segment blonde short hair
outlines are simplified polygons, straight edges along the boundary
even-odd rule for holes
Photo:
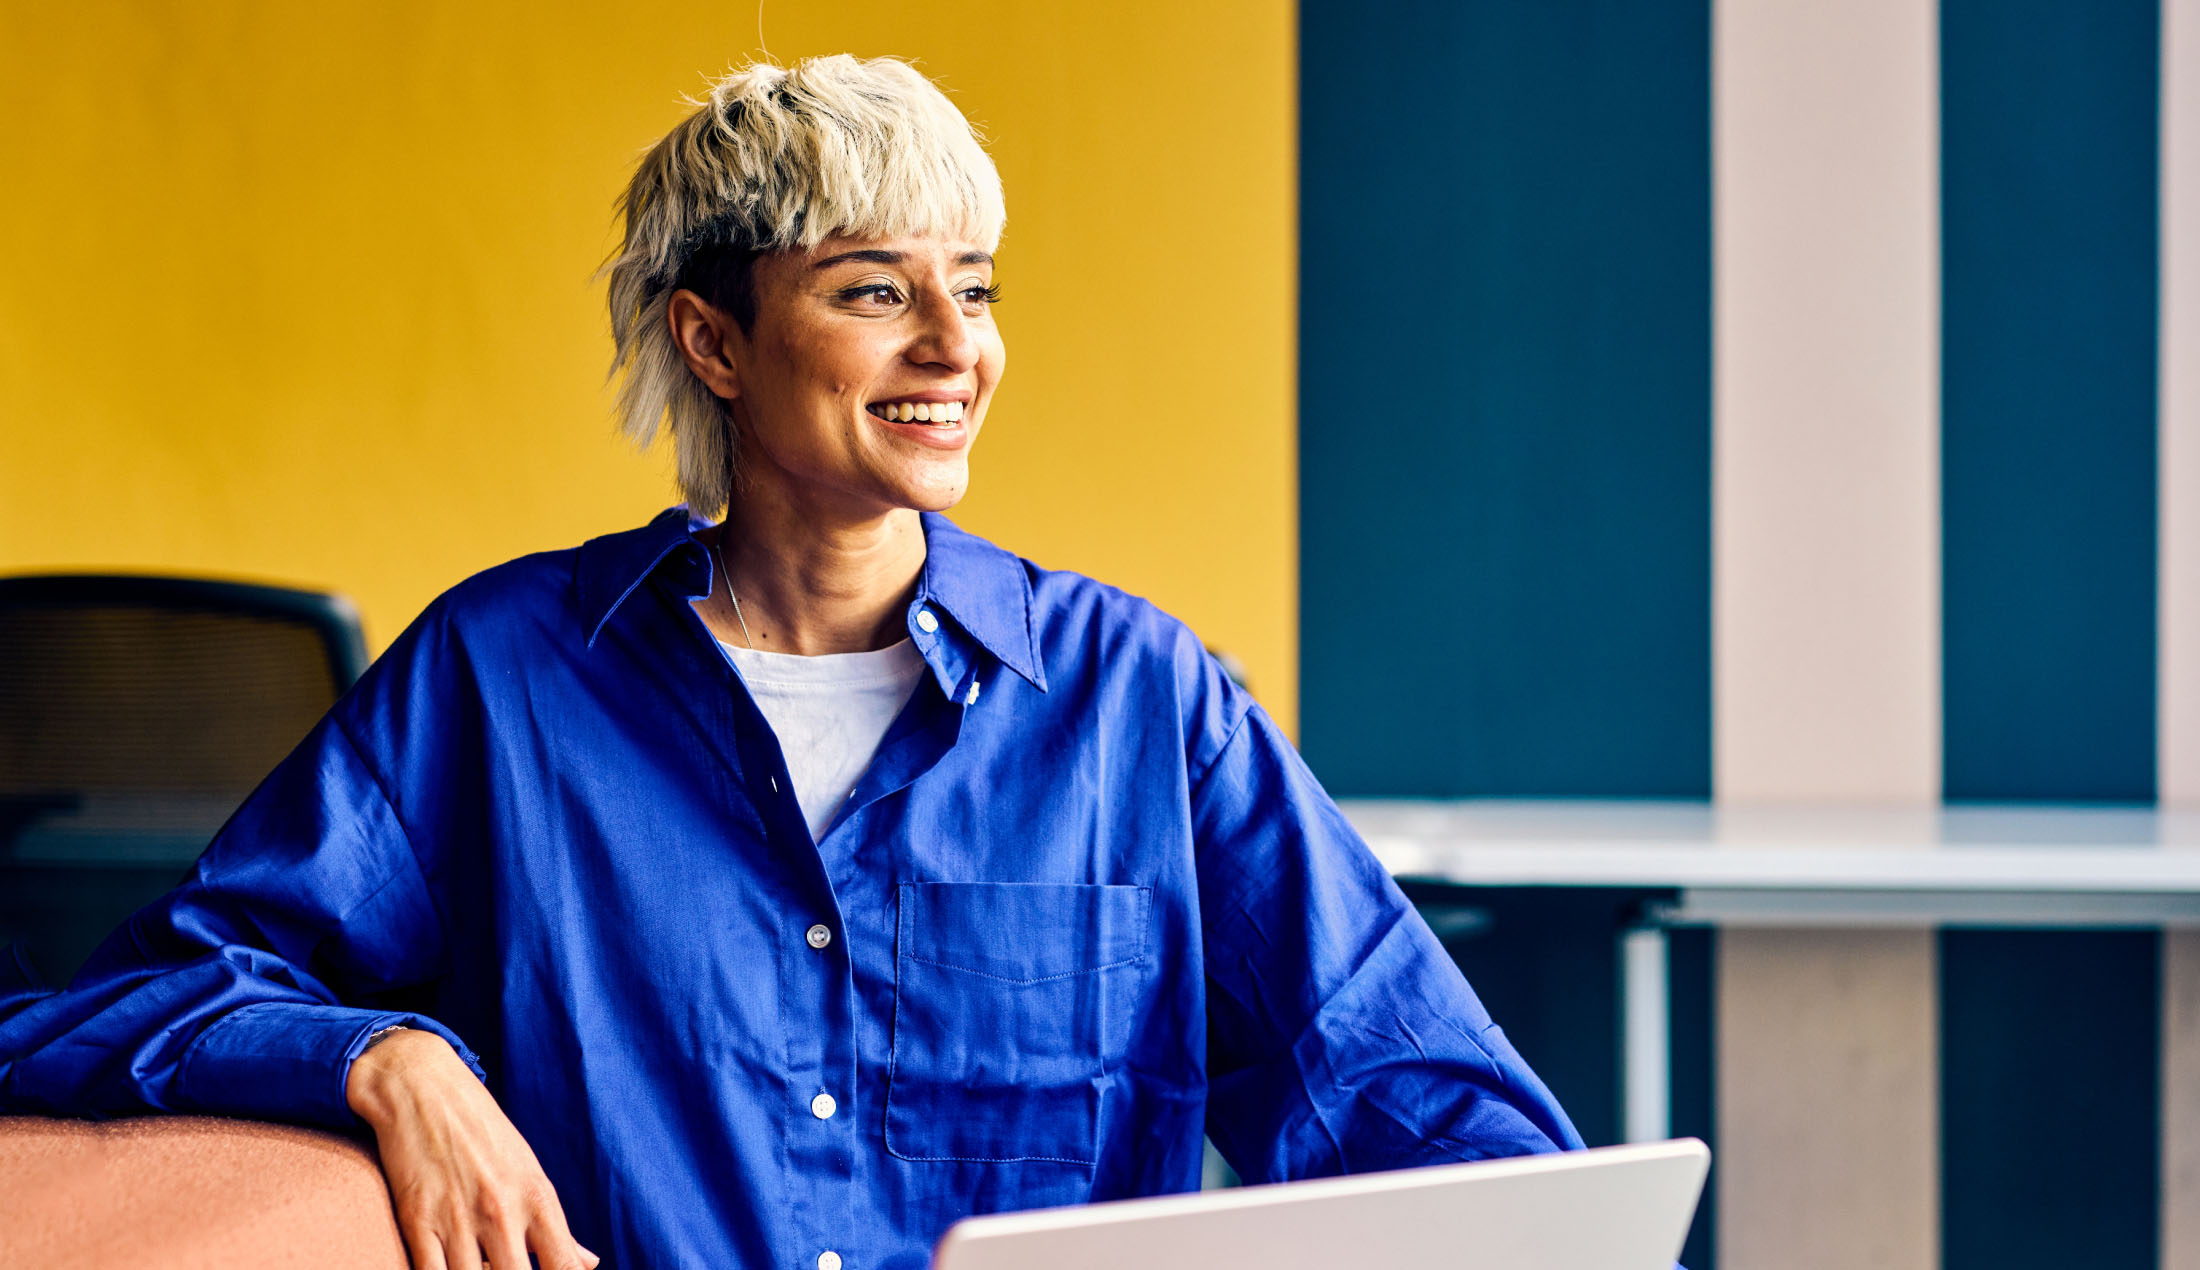
[[[1006,219],[998,174],[969,123],[936,86],[903,61],[835,56],[805,60],[793,66],[749,65],[716,80],[704,101],[645,154],[622,199],[624,242],[607,267],[622,431],[645,447],[667,422],[674,441],[679,486],[694,516],[722,512],[731,496],[733,445],[728,407],[688,369],[669,331],[667,312],[672,292],[691,286],[719,304],[730,298],[706,293],[713,279],[738,283],[730,304],[744,328],[754,318],[753,299],[746,295],[747,267],[763,252],[809,249],[830,236],[954,235],[992,252]]]

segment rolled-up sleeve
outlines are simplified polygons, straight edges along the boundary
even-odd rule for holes
[[[1266,713],[1252,706],[1196,781],[1193,806],[1208,995],[1209,1134],[1246,1180],[1271,1181],[1576,1148],[1583,1143],[1553,1097],[1496,1027],[1448,955]]]
[[[99,1116],[158,1111],[230,1114],[346,1128],[358,1125],[344,1094],[350,1066],[373,1032],[397,1023],[442,1034],[479,1074],[479,1060],[449,1028],[419,1013],[345,1005],[425,983],[444,971],[448,954],[445,931],[419,859],[379,778],[341,721],[342,706],[308,735],[233,816],[181,886],[136,914],[98,948],[70,986],[0,1018],[0,1110]]]

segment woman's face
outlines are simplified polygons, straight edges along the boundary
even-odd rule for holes
[[[737,429],[737,500],[749,496],[758,482],[781,485],[782,504],[864,520],[898,509],[944,510],[960,500],[968,485],[968,456],[1005,363],[1005,350],[991,313],[993,258],[972,244],[947,238],[911,236],[873,240],[832,238],[809,251],[768,254],[753,265],[755,319],[749,333],[730,327],[727,339]]]

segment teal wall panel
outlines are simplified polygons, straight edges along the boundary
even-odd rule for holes
[[[2156,552],[2156,190],[2158,11],[2152,0],[1946,0],[1943,6],[1943,433],[1945,790],[1949,799],[2150,800],[2154,797]]]
[[[1944,782],[1951,801],[2151,801],[2155,792],[2158,6],[2151,0],[1942,0]],[[2154,1269],[2158,1210],[2159,936],[2141,933],[1950,931],[1940,937],[1943,1270]]]
[[[1301,376],[1302,744],[1311,765],[1337,795],[1706,796],[1710,789],[1710,284],[1709,11],[1707,0],[1412,0],[1384,5],[1309,0],[1301,6]]]

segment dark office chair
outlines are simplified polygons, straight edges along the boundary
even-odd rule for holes
[[[355,610],[341,596],[186,578],[58,575],[0,578],[0,963],[20,979],[23,953],[48,984],[64,984],[105,933],[181,879],[227,816],[362,672],[367,658]]]

